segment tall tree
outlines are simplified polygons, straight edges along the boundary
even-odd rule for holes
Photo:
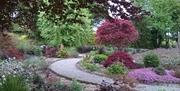
[[[167,33],[171,33],[179,31],[180,27],[180,8],[179,10],[180,6],[180,1],[176,0],[135,0],[137,4],[143,8],[145,10],[150,12],[151,14],[152,15],[146,18],[147,19],[148,19],[149,24],[148,24],[150,31],[156,31],[157,34],[155,35],[159,36],[159,35],[163,37],[163,38],[165,41],[166,39],[168,44],[168,40],[169,36],[167,36]],[[157,37],[156,41],[161,43],[160,38],[161,37]],[[177,39],[177,36],[176,37]]]

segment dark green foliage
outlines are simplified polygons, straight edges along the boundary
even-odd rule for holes
[[[158,67],[160,63],[160,59],[159,59],[158,55],[154,54],[156,53],[151,52],[147,54],[146,54],[143,59],[143,60],[145,67]]]
[[[42,54],[42,50],[44,50],[39,46],[34,46],[32,50],[32,54],[39,56],[43,55]]]
[[[109,67],[108,68],[108,72],[112,74],[122,74],[126,73],[127,70],[126,69],[123,65],[119,64],[114,64]]]
[[[0,82],[2,85],[0,85],[0,91],[29,91],[26,84],[23,79],[19,76],[11,75],[7,75],[9,76],[5,77],[6,80],[1,79]]]
[[[77,49],[78,52],[81,53],[87,53],[96,49],[94,46],[82,45],[84,46],[79,46]]]
[[[151,14],[151,16],[145,17],[141,19],[143,20],[139,22],[137,21],[136,20],[136,25],[138,29],[141,33],[141,37],[139,41],[138,45],[141,45],[138,47],[142,47],[156,48],[161,46],[163,41],[167,42],[166,43],[166,45],[162,47],[169,47],[169,40],[176,40],[177,42],[177,36],[173,35],[174,34],[172,33],[177,33],[177,30],[178,32],[180,28],[179,24],[180,16],[180,2],[177,0],[134,0],[135,2],[145,10],[150,12]],[[172,35],[172,36],[167,35],[167,33],[171,33]]]
[[[92,29],[91,31],[92,26],[91,22],[91,15],[88,9],[82,9],[76,12],[83,14],[83,16],[78,16],[77,18],[82,20],[83,23],[82,24],[76,23],[72,23],[66,22],[68,23],[64,23],[61,21],[57,21],[59,20],[55,21],[57,22],[51,21],[46,17],[48,17],[46,13],[42,12],[38,15],[38,20],[37,24],[38,28],[38,31],[40,31],[40,34],[42,38],[43,38],[45,43],[56,47],[61,45],[62,43],[65,46],[70,46],[68,47],[77,46],[88,44],[92,42],[94,38],[93,33]],[[67,16],[70,17],[74,17],[71,15]]]
[[[156,38],[152,36],[154,36],[157,34],[153,34],[151,31],[153,30],[150,28],[149,22],[149,18],[148,17],[144,17],[143,19],[139,21],[135,21],[134,23],[139,33],[139,39],[136,41],[138,42],[136,42],[132,45],[133,47],[142,48],[147,48],[151,49],[156,47],[155,46],[153,46],[157,44],[155,40],[156,40]]]
[[[159,67],[154,68],[154,72],[159,75],[166,75],[166,72],[164,68],[159,66]]]
[[[103,54],[96,54],[94,57],[94,62],[96,63],[100,63],[106,60],[107,58],[107,56]]]

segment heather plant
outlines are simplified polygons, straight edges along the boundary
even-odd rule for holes
[[[140,68],[142,69],[137,69],[133,70],[128,73],[128,76],[134,78],[139,81],[145,83],[149,83],[147,84],[156,82],[161,83],[173,83],[178,84],[180,83],[180,79],[176,77],[174,77],[173,72],[168,70],[164,70],[166,71],[166,74],[164,75],[159,75],[154,72],[152,68]]]
[[[153,69],[156,74],[161,75],[166,75],[166,72],[164,68],[159,66],[160,67],[157,67]]]
[[[160,63],[160,59],[159,59],[158,55],[152,52],[151,52],[147,54],[146,54],[143,59],[144,65],[147,67],[158,67]]]

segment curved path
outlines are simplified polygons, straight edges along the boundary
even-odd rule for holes
[[[59,59],[59,61],[55,62],[49,66],[49,69],[61,76],[63,76],[71,79],[75,79],[83,82],[95,84],[101,84],[102,80],[104,80],[104,81],[109,83],[113,83],[113,80],[109,78],[104,77],[89,73],[79,70],[76,66],[77,63],[83,59],[81,58],[72,58],[70,59]],[[172,85],[166,86],[168,85],[164,86],[152,85],[138,84],[137,88],[136,86],[137,91],[180,91],[180,86],[178,85]]]
[[[65,59],[60,61],[54,62],[56,63],[51,64],[49,68],[56,73],[62,76],[67,77],[73,79],[73,78],[80,81],[85,82],[91,83],[94,84],[101,84],[101,83],[103,80],[109,83],[113,83],[113,80],[109,78],[104,77],[93,74],[92,74],[79,70],[76,66],[77,63],[83,59],[81,58],[73,58],[71,59]]]

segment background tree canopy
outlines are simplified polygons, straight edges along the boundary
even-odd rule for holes
[[[151,48],[156,48],[161,46],[164,40],[165,42],[166,40],[166,46],[170,45],[169,44],[169,39],[172,39],[177,41],[177,33],[180,29],[180,1],[176,0],[135,0],[135,1],[137,5],[142,7],[145,10],[150,12],[152,14],[149,16],[147,16],[143,18],[140,22],[136,22],[136,25],[138,29],[141,33],[141,37],[143,37],[138,41],[146,41],[142,43],[144,44],[144,46],[151,45]],[[142,45],[140,46],[142,47],[143,45],[139,42],[138,46]],[[141,25],[143,24],[144,26]],[[149,37],[144,37],[147,36]]]
[[[134,19],[139,16],[144,14],[139,7],[134,6],[133,3],[128,0],[8,0],[4,1],[1,1],[1,8],[0,15],[1,19],[0,24],[1,32],[6,31],[13,30],[14,26],[14,24],[27,29],[24,29],[29,33],[28,29],[34,32],[30,34],[29,35],[39,40],[44,40],[45,43],[50,45],[57,46],[61,44],[68,46],[77,46],[88,43],[93,41],[88,41],[89,39],[93,40],[92,38],[93,34],[91,30],[92,30],[92,20],[96,18],[106,18],[111,19],[117,17],[119,17],[123,19]],[[125,9],[127,11],[124,11],[124,7]],[[117,12],[115,13],[112,12]],[[87,38],[89,37],[90,39]]]

